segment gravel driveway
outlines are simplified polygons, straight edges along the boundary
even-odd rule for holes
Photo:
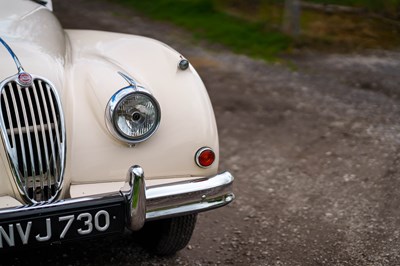
[[[295,66],[294,70],[280,64],[268,64],[231,53],[222,47],[205,43],[193,43],[188,33],[167,24],[149,20],[112,2],[83,0],[65,1],[53,0],[56,14],[66,28],[84,28],[140,34],[162,40],[177,49],[195,65],[207,87],[216,112],[221,144],[221,169],[229,169],[237,177],[235,183],[236,201],[227,207],[201,214],[190,245],[173,257],[165,258],[154,257],[135,245],[129,235],[40,249],[2,257],[1,263],[11,265],[316,265],[400,265],[400,120],[400,52],[372,51],[359,55],[320,54],[307,52],[289,58]]]

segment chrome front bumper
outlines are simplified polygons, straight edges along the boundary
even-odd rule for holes
[[[125,186],[121,189],[121,193],[126,199],[128,203],[127,206],[127,225],[132,230],[139,230],[144,225],[145,221],[148,221],[205,211],[224,206],[234,200],[234,195],[232,191],[232,186],[234,178],[228,171],[211,177],[194,180],[187,182],[182,182],[152,187],[146,189],[144,178],[144,173],[141,167],[135,165],[129,169]]]
[[[40,213],[40,215],[68,210],[80,209],[103,204],[119,204],[124,206],[126,219],[125,226],[134,231],[141,229],[146,221],[148,221],[201,212],[224,206],[230,203],[234,199],[234,195],[232,191],[232,186],[234,178],[228,171],[214,176],[189,181],[163,185],[146,188],[143,169],[138,166],[133,166],[128,170],[126,183],[120,190],[113,193],[104,194],[92,196],[61,200],[51,203],[30,205],[4,209],[0,209],[0,218],[20,218],[29,213]]]

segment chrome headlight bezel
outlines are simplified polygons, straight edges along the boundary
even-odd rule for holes
[[[113,137],[120,141],[130,145],[139,143],[144,141],[150,138],[157,130],[159,126],[161,118],[161,111],[160,106],[158,102],[155,98],[149,91],[142,87],[137,85],[135,86],[129,86],[119,90],[111,97],[107,105],[106,109],[105,118],[107,127]],[[139,137],[131,137],[125,134],[121,131],[116,123],[116,111],[119,105],[126,99],[131,96],[136,94],[137,95],[139,94],[143,95],[149,99],[155,107],[156,111],[156,118],[155,125],[147,132]]]

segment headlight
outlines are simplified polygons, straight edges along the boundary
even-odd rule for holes
[[[141,87],[131,87],[131,86],[120,90],[112,96],[107,106],[106,113],[106,120],[108,128],[114,137],[121,141],[131,144],[139,143],[149,138],[158,128],[160,120],[160,108],[158,103],[150,93]]]

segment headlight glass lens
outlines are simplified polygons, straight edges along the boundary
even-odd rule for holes
[[[117,105],[115,109],[113,118],[115,127],[116,127],[117,131],[125,137],[132,140],[138,140],[145,139],[155,131],[158,125],[159,119],[159,112],[158,105],[151,96],[141,93],[133,93],[124,97]]]

